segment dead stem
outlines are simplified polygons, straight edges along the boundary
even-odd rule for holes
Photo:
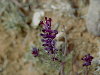
[[[65,57],[68,52],[67,47],[68,47],[67,38],[66,32],[65,25],[63,25],[64,31],[65,37],[64,35],[65,41],[65,46],[64,55]]]
[[[63,55],[65,57],[66,56],[68,52],[67,47],[68,47],[67,42],[67,38],[65,26],[63,24],[64,31],[65,37],[64,35],[65,41],[65,47]],[[65,62],[61,62],[61,66],[59,75],[65,75],[65,74],[64,67],[65,69],[64,65],[65,67]]]

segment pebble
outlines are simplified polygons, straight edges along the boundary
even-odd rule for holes
[[[44,11],[40,10],[36,10],[38,11],[35,11],[34,16],[33,14],[32,25],[35,29],[36,28],[38,27],[41,20],[41,17],[45,16],[44,15]]]

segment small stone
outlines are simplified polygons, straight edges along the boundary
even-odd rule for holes
[[[39,10],[35,12],[33,16],[32,22],[32,26],[35,28],[37,28],[39,25],[41,18],[42,17],[44,16],[44,11],[40,10]]]

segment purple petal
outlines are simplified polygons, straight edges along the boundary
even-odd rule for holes
[[[33,48],[32,53],[35,57],[39,55],[39,50],[37,48]]]
[[[55,32],[53,33],[58,34],[58,31],[56,30],[53,31]]]

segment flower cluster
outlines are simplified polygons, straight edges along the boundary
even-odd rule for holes
[[[35,57],[37,57],[39,54],[39,50],[37,48],[33,48],[32,53],[34,56]]]
[[[90,54],[86,54],[88,55],[84,55],[86,56],[81,59],[86,62],[83,63],[83,66],[87,66],[91,65],[91,62],[93,58]]]
[[[56,41],[54,40],[56,36],[57,33],[58,35],[58,31],[56,30],[52,30],[51,27],[51,21],[52,21],[50,17],[48,20],[46,16],[45,18],[45,23],[42,21],[40,21],[40,25],[42,25],[42,33],[40,34],[43,38],[41,41],[43,42],[42,46],[44,46],[44,50],[48,52],[47,53],[51,54],[55,54],[57,52],[57,48],[56,50],[55,45]]]

